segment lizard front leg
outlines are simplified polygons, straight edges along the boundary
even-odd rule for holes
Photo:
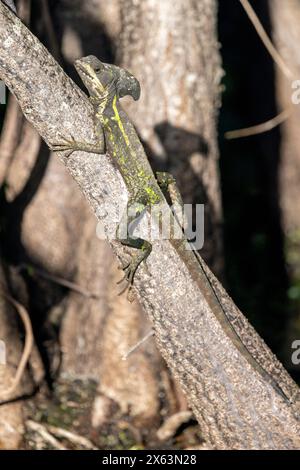
[[[90,153],[103,154],[105,153],[105,147],[104,142],[102,143],[92,144],[87,142],[83,142],[77,141],[72,137],[69,139],[62,137],[60,142],[50,143],[49,146],[50,149],[55,152],[69,152],[65,155],[68,157],[75,151],[82,151]]]
[[[75,151],[83,151],[88,153],[103,154],[106,152],[105,137],[102,126],[102,122],[98,119],[96,119],[96,114],[94,117],[94,132],[97,139],[97,143],[91,143],[79,141],[75,140],[72,135],[71,138],[61,137],[59,142],[52,142],[49,146],[52,151],[59,152],[67,152],[64,156],[68,157]]]

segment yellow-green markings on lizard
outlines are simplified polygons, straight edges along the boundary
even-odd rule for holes
[[[122,122],[117,108],[117,95],[115,94],[112,105],[114,112],[114,117],[116,121],[118,124],[120,130],[128,147],[130,147],[130,142],[128,137],[126,133]]]
[[[146,186],[145,188],[145,192],[148,194],[150,203],[152,205],[159,203],[161,199],[157,193],[154,190],[151,186]]]
[[[135,157],[135,153],[130,143],[129,137],[127,135],[117,108],[117,96],[115,93],[112,103],[112,107],[114,112],[114,116],[112,117],[117,123],[125,142],[127,146],[131,152],[131,157]],[[152,187],[147,184],[150,179],[151,179],[151,175],[146,175],[145,171],[141,169],[138,173],[138,175],[144,184],[144,189],[147,194],[149,198],[149,201],[151,205],[159,203],[161,199],[159,195]],[[126,164],[126,159],[123,154],[118,155],[118,159],[121,164],[124,165]],[[110,141],[115,141],[111,138],[113,133],[110,133]]]

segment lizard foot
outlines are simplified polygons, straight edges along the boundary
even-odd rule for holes
[[[127,299],[131,302],[133,301],[132,290],[133,285],[136,272],[141,263],[144,262],[144,266],[145,266],[148,272],[149,272],[145,261],[151,252],[152,247],[149,242],[143,241],[143,248],[139,250],[139,252],[135,254],[132,258],[130,262],[129,262],[124,266],[122,268],[124,272],[124,276],[117,282],[118,285],[124,282],[126,283],[125,287],[120,291],[118,295],[120,295],[127,291]]]
[[[71,136],[71,139],[67,139],[66,137],[62,136],[60,138],[60,142],[52,143],[49,144],[49,147],[52,151],[57,152],[67,152],[64,156],[69,157],[76,149],[77,151],[77,144],[73,136]]]
[[[118,281],[117,280],[117,285],[119,285],[125,282],[125,286],[124,287],[118,294],[119,296],[126,292],[127,290],[127,300],[132,303],[134,299],[132,290],[135,272],[136,272],[137,268],[140,263],[134,263],[134,259],[132,261],[120,269],[123,269],[124,273],[123,277]]]

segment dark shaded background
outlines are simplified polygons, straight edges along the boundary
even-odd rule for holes
[[[220,0],[219,5],[219,35],[223,65],[226,75],[224,79],[225,89],[219,124],[220,148],[220,163],[224,217],[224,229],[227,287],[235,302],[247,316],[272,349],[284,363],[290,352],[284,349],[288,323],[294,306],[288,297],[289,281],[284,257],[285,243],[281,223],[279,200],[278,176],[280,160],[280,127],[261,135],[230,141],[224,140],[224,132],[258,124],[268,120],[278,114],[276,103],[274,64],[238,1],[229,1]],[[267,32],[272,38],[272,30],[270,21],[269,2],[265,0],[256,0],[252,4]]]

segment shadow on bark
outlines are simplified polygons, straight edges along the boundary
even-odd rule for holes
[[[201,250],[201,254],[212,269],[214,265],[213,260],[218,258],[216,251],[218,234],[219,220],[219,215],[215,213],[214,206],[208,195],[206,186],[203,183],[201,176],[191,164],[192,157],[196,154],[202,158],[208,159],[210,154],[209,142],[201,135],[173,125],[169,121],[164,121],[155,126],[154,130],[163,148],[165,156],[164,162],[159,156],[155,154],[147,143],[140,137],[152,167],[154,171],[167,171],[172,173],[176,180],[183,198],[185,204],[192,204],[193,221],[191,229],[193,232],[197,229],[196,222],[195,208],[196,204],[203,204],[205,208],[205,253]],[[219,279],[223,278],[221,269],[215,272]],[[212,245],[214,243],[214,249],[206,249]],[[219,260],[222,256],[220,252]]]

